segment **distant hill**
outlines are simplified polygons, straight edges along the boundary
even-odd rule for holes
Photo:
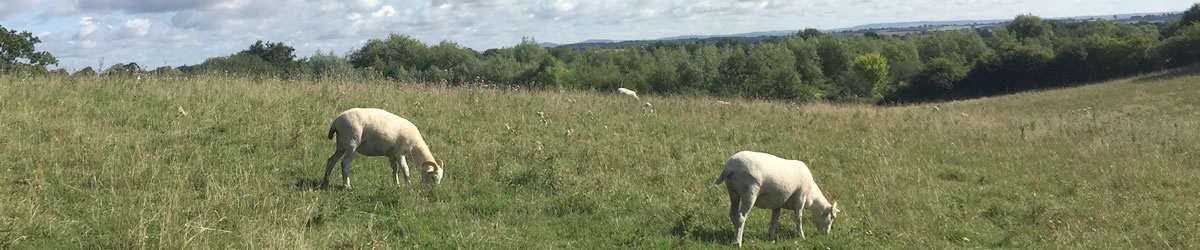
[[[643,40],[626,40],[592,39],[570,44],[541,43],[543,47],[592,48],[614,48],[634,46],[643,46],[658,43],[676,43],[717,42],[723,40],[730,40],[744,42],[755,42],[793,34],[802,28],[795,30],[780,30],[717,35],[685,35]],[[1012,19],[984,19],[980,20],[922,21],[866,24],[844,28],[821,30],[828,33],[855,33],[861,31],[887,31],[891,29],[904,29],[904,32],[896,32],[896,34],[937,30],[941,28],[959,28],[953,26],[967,26],[974,25],[986,27],[999,25],[1007,22]],[[1165,22],[1178,20],[1181,16],[1181,12],[1164,12],[1160,13],[1138,13],[1048,18],[1047,19],[1064,21],[1077,20],[1110,20],[1120,22]]]

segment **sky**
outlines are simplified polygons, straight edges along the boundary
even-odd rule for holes
[[[319,50],[343,55],[359,47],[369,39],[381,39],[392,33],[410,35],[429,45],[448,40],[478,50],[514,46],[525,36],[540,42],[571,43],[592,39],[635,40],[688,35],[713,35],[775,30],[832,29],[872,23],[980,19],[1006,19],[1024,13],[1047,17],[1058,17],[1183,11],[1195,0],[792,0],[648,0],[644,1],[576,0],[272,0],[0,0],[0,25],[10,29],[31,32],[42,40],[36,49],[50,52],[60,60],[56,67],[74,71],[84,67],[136,62],[145,68],[199,64],[209,57],[226,56],[247,48],[257,40],[285,43],[295,48],[297,57],[307,57]]]

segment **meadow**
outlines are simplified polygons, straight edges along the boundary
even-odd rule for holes
[[[538,249],[729,248],[733,233],[726,214],[728,202],[723,185],[712,184],[726,157],[741,150],[761,151],[807,162],[826,195],[843,209],[830,235],[818,234],[809,221],[804,222],[808,240],[798,240],[790,214],[784,213],[780,240],[766,241],[769,210],[752,210],[743,247],[777,249],[926,249],[991,248],[1078,249],[1200,249],[1200,152],[1193,153],[1200,144],[1200,77],[1167,72],[1078,87],[951,102],[889,107],[823,103],[793,104],[771,101],[680,96],[645,96],[639,101],[607,92],[537,91],[382,82],[248,80],[211,77],[184,79],[82,78],[0,76],[0,247],[7,249],[140,249],[144,248],[259,249],[400,248]],[[431,190],[391,184],[386,157],[357,157],[352,172],[354,190],[315,190],[334,142],[325,138],[331,118],[351,107],[379,107],[410,119],[420,127],[434,154],[447,163],[443,185]]]

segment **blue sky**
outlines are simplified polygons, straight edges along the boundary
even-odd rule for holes
[[[0,0],[0,23],[7,28],[32,32],[43,40],[38,49],[52,52],[60,60],[59,67],[74,71],[83,67],[133,62],[149,68],[165,65],[174,66],[199,63],[209,57],[228,55],[244,49],[258,39],[288,43],[297,49],[296,54],[302,58],[320,50],[343,54],[358,47],[368,39],[385,37],[389,33],[408,34],[428,44],[448,40],[479,50],[516,45],[523,37],[533,37],[541,42],[570,43],[590,39],[650,39],[683,35],[708,35],[777,30],[797,30],[805,28],[831,29],[871,23],[975,19],[1002,19],[1025,13],[1053,17],[1182,11],[1195,2],[1187,0],[917,0],[807,0],[785,1],[761,0],[653,0],[649,1],[511,0],[275,0]]]

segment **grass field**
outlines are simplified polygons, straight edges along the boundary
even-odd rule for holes
[[[733,105],[719,105],[714,98],[646,97],[654,112],[623,96],[585,92],[539,92],[379,83],[254,81],[219,79],[165,80],[32,78],[0,77],[0,249],[40,249],[230,248],[243,249],[410,248],[528,249],[727,248],[732,236],[724,187],[712,184],[725,158],[740,150],[762,151],[808,162],[820,186],[843,209],[830,235],[821,235],[806,221],[807,240],[798,240],[790,215],[785,213],[779,241],[766,241],[768,210],[752,210],[744,247],[801,249],[1089,248],[1200,249],[1200,77],[1143,77],[1081,87],[955,102],[900,107],[818,104],[797,105],[732,99]],[[391,184],[385,157],[356,157],[353,191],[313,190],[334,143],[324,137],[333,115],[352,107],[380,107],[413,120],[447,167],[442,186],[431,191]]]

